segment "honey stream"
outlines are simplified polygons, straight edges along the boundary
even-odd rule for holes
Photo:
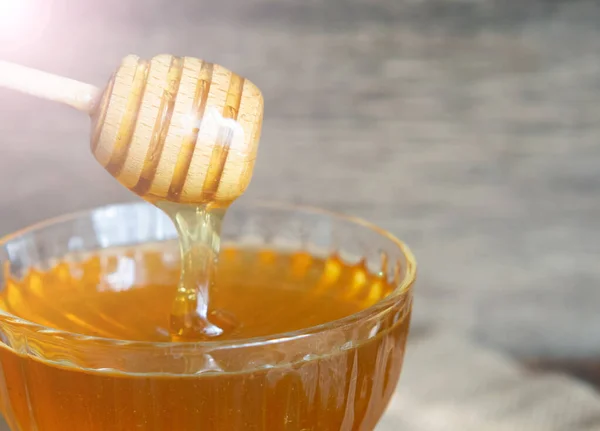
[[[179,283],[173,303],[170,321],[170,330],[173,341],[191,341],[220,336],[227,330],[234,329],[236,325],[235,318],[223,311],[210,309],[210,301],[211,293],[215,286],[215,278],[220,248],[220,242],[221,228],[226,208],[207,205],[194,206],[162,202],[156,205],[161,209],[171,218],[178,232],[181,257],[181,273]]]

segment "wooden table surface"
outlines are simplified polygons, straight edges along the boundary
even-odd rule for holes
[[[268,198],[313,204],[365,217],[395,232],[412,246],[421,264],[414,321],[416,326],[448,326],[485,345],[518,356],[586,356],[600,353],[600,264],[600,200],[598,194],[600,157],[598,109],[600,98],[600,8],[596,1],[488,0],[373,0],[368,3],[356,0],[225,0],[217,2],[150,0],[79,2],[34,0],[39,3],[30,29],[13,25],[8,32],[0,30],[0,57],[101,85],[124,55],[134,53],[148,57],[162,52],[203,57],[240,72],[262,87],[266,102],[266,116],[256,172],[246,198]],[[42,219],[75,210],[133,198],[96,165],[88,149],[89,121],[74,111],[0,90],[0,233],[6,233]]]

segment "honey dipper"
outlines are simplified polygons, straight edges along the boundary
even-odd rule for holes
[[[131,54],[124,59],[103,91],[94,86],[0,60],[0,86],[69,105],[90,115],[92,120],[91,149],[96,160],[123,185],[149,201],[165,201],[194,204],[213,203],[226,205],[241,195],[249,183],[252,174],[263,119],[263,100],[260,90],[251,82],[221,66],[194,58],[159,55],[147,61]]]

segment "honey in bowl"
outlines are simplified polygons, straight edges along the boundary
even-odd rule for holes
[[[42,268],[33,261],[56,251],[45,249],[33,256],[30,245],[48,242],[56,244],[61,228],[45,235],[42,227],[39,235],[7,240],[3,249],[9,257],[0,298],[2,338],[0,345],[0,397],[2,410],[13,430],[48,431],[74,429],[79,431],[136,430],[373,430],[394,390],[400,372],[410,313],[411,256],[404,262],[403,277],[398,270],[374,271],[362,260],[350,263],[333,253],[317,257],[303,249],[288,251],[269,246],[253,247],[240,242],[222,248],[211,301],[212,309],[227,331],[208,342],[171,342],[169,321],[180,272],[177,247],[174,241],[152,242],[153,237],[135,239],[140,244],[124,245],[134,237],[122,239],[102,250],[87,252],[72,260],[68,253]],[[62,222],[63,229],[81,229],[81,218]],[[139,224],[130,213],[123,231],[132,233]],[[159,210],[146,206],[122,206],[126,214],[130,207],[153,213]],[[94,235],[102,239],[102,228],[97,226]],[[399,283],[410,281],[400,292]]]

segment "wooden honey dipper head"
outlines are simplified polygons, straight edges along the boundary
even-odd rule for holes
[[[166,201],[193,204],[227,204],[239,197],[244,192],[250,181],[256,156],[263,118],[263,99],[260,90],[251,82],[223,67],[194,58],[159,55],[148,61],[132,56],[126,57],[91,110],[92,122],[91,150],[97,161],[123,185],[149,201]]]

